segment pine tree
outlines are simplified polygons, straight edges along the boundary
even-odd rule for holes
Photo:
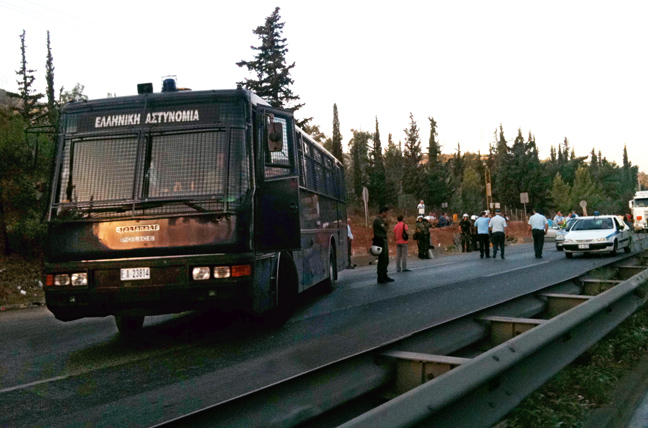
[[[333,120],[332,143],[332,154],[339,160],[341,160],[343,155],[342,142],[342,136],[340,132],[340,125],[338,113],[338,109],[336,104],[334,104],[333,109]]]
[[[411,195],[415,198],[420,198],[425,191],[420,166],[421,158],[422,160],[421,143],[419,133],[419,129],[412,113],[410,113],[410,126],[404,130],[406,137],[404,152],[404,160],[403,191]]]
[[[550,193],[551,200],[553,204],[553,209],[562,211],[565,213],[570,212],[573,208],[571,194],[571,189],[569,184],[565,183],[562,178],[558,172],[555,177],[553,181],[552,186]]]
[[[27,47],[25,42],[26,34],[24,29],[20,37],[21,43],[21,64],[20,69],[15,73],[19,76],[18,85],[19,90],[18,94],[12,94],[12,96],[19,98],[21,102],[18,110],[28,127],[39,117],[38,102],[43,96],[43,94],[37,93],[33,87],[35,78],[33,73],[37,70],[29,69],[27,65],[26,52]]]
[[[600,208],[599,205],[605,198],[597,188],[588,169],[584,167],[580,167],[576,171],[574,183],[571,192],[571,198],[572,206],[576,207],[579,206],[580,201],[586,201],[588,205],[587,207],[589,215]]]
[[[279,7],[276,7],[272,14],[266,18],[265,24],[256,28],[253,33],[257,35],[261,41],[260,46],[250,46],[256,53],[253,61],[242,60],[236,63],[240,67],[245,67],[256,76],[253,80],[246,78],[238,84],[262,97],[274,107],[283,108],[290,108],[297,112],[304,104],[293,104],[299,101],[300,97],[294,93],[290,87],[295,81],[290,77],[290,72],[295,66],[294,62],[290,65],[286,66],[286,55],[288,51],[286,38],[282,38],[282,31],[285,23],[280,22]]]

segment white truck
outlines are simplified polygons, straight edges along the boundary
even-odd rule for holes
[[[635,231],[648,231],[648,225],[647,221],[648,211],[648,191],[639,191],[634,194],[633,200],[629,201],[629,206],[632,212],[633,220],[633,226]]]

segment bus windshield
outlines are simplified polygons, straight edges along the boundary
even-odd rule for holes
[[[250,162],[243,129],[222,129],[152,133],[146,136],[132,135],[99,136],[65,139],[55,205],[59,212],[80,211],[91,213],[131,210],[158,208],[165,202],[178,205],[174,211],[208,210],[215,211],[237,209],[250,188]],[[199,206],[190,203],[199,201]]]
[[[643,208],[648,207],[648,198],[643,198],[641,199],[635,199],[634,202],[634,206]]]

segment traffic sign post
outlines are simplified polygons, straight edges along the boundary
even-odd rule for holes
[[[363,187],[362,192],[362,198],[364,203],[365,217],[365,227],[368,227],[368,207],[369,193],[367,187]]]
[[[585,200],[581,200],[579,204],[583,210],[583,215],[586,216],[588,216],[586,206],[587,208],[587,202]]]
[[[522,192],[524,193],[520,193],[520,200],[522,204],[523,202],[524,208],[524,215],[525,221],[527,218],[527,214],[526,205],[529,201],[528,192]]]

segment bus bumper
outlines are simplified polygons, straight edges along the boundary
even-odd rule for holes
[[[253,282],[254,259],[252,255],[238,255],[234,257],[230,255],[166,258],[129,259],[125,261],[105,261],[71,262],[45,266],[45,294],[47,307],[58,320],[69,321],[86,317],[100,317],[110,315],[156,315],[217,307],[230,308],[245,308],[250,296]],[[250,274],[245,276],[202,280],[194,280],[192,276],[193,267],[209,267],[213,273],[213,267],[250,265]],[[69,285],[61,286],[53,285],[53,276],[59,274],[69,274],[78,272],[87,273],[87,286],[77,286]],[[146,267],[150,269],[150,279],[123,281],[121,277],[121,269],[138,268]]]

